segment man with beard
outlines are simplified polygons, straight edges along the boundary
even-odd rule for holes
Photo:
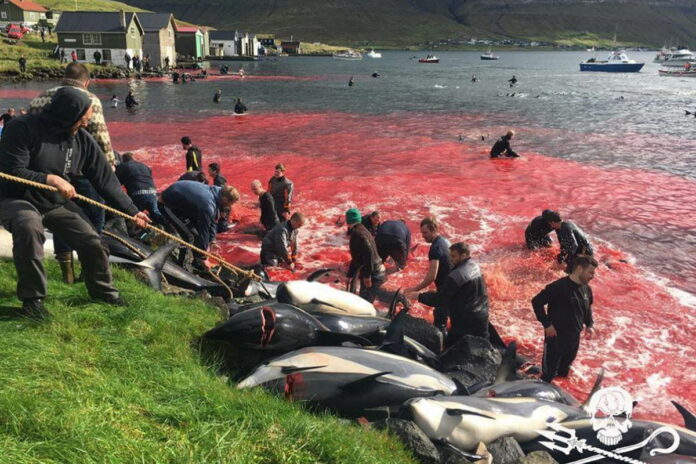
[[[44,306],[47,289],[46,274],[43,265],[44,226],[63,237],[70,247],[76,250],[82,263],[85,283],[89,294],[93,299],[116,305],[126,305],[113,285],[106,252],[94,227],[86,220],[82,211],[71,199],[76,195],[75,188],[70,183],[71,178],[80,174],[84,175],[108,203],[134,217],[139,227],[145,227],[150,221],[145,213],[140,212],[130,199],[121,189],[118,180],[96,142],[84,129],[92,116],[92,105],[88,93],[73,87],[63,87],[54,94],[49,105],[39,114],[31,114],[17,118],[6,130],[0,141],[0,171],[11,175],[55,187],[57,192],[40,190],[9,181],[0,182],[0,221],[13,235],[13,256],[17,273],[17,295],[23,303],[20,315],[39,320],[51,316]]]

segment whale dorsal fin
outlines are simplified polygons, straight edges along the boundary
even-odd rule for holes
[[[682,416],[684,420],[685,426],[688,430],[695,431],[696,433],[696,417],[694,414],[678,403],[674,401],[672,403]]]
[[[285,366],[281,368],[281,373],[286,375],[295,373],[300,372],[302,372],[322,368],[327,366],[323,365],[321,366],[298,367],[296,366]]]
[[[516,372],[516,360],[517,356],[516,347],[516,341],[511,341],[504,351],[501,363],[498,368],[494,384],[495,386],[504,382],[512,381],[517,379]]]
[[[584,409],[586,409],[592,397],[601,387],[604,377],[604,368],[601,368],[599,373],[591,390],[585,400],[581,406]]]

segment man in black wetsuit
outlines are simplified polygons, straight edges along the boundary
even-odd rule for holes
[[[592,310],[593,296],[592,291],[588,284],[593,279],[598,263],[593,258],[583,256],[575,259],[571,274],[548,285],[532,299],[532,304],[536,317],[543,326],[545,334],[544,351],[542,365],[543,373],[541,379],[549,383],[557,376],[565,377],[569,375],[570,367],[576,356],[579,348],[580,336],[584,325],[588,338],[593,334],[593,321]]]
[[[433,307],[434,325],[444,333],[446,331],[447,315],[444,308],[439,305],[436,295],[437,291],[430,291],[418,294],[420,290],[424,289],[434,283],[438,290],[444,283],[451,269],[451,259],[449,249],[451,243],[439,233],[439,225],[434,217],[427,217],[421,221],[420,226],[421,234],[424,241],[431,244],[428,255],[429,267],[427,272],[421,283],[413,287],[405,289],[404,293],[410,298],[417,295],[418,301],[426,305]]]
[[[217,186],[222,187],[227,184],[227,180],[221,173],[221,168],[219,163],[210,163],[208,166],[208,172],[209,176],[213,179],[213,185]]]
[[[243,114],[247,112],[247,106],[242,103],[241,98],[238,98],[235,105],[234,109],[234,113],[237,114]]]
[[[58,191],[50,192],[7,181],[0,182],[0,220],[3,226],[12,233],[14,261],[17,273],[17,294],[23,305],[20,314],[33,319],[43,319],[50,316],[43,303],[47,293],[47,280],[43,265],[44,247],[44,228],[61,235],[70,247],[76,250],[82,264],[85,285],[91,298],[115,305],[126,305],[113,284],[106,252],[94,227],[86,220],[80,207],[72,201],[77,191],[69,181],[81,173],[94,187],[107,203],[132,216],[140,227],[145,227],[150,221],[146,214],[141,212],[121,189],[118,181],[97,143],[84,129],[92,116],[92,103],[87,92],[67,86],[57,90],[41,113],[21,116],[4,128],[0,144],[0,171],[11,175],[55,187]]]
[[[368,215],[363,216],[361,222],[372,235],[376,237],[377,230],[379,226],[381,221],[380,214],[378,211],[374,211]]]
[[[560,214],[554,211],[548,209],[543,211],[541,215],[534,218],[525,230],[525,239],[528,249],[533,250],[540,248],[550,248],[553,242],[549,236],[550,232],[561,227],[562,220]]]
[[[301,213],[295,212],[289,220],[277,224],[267,233],[262,242],[260,257],[262,266],[271,266],[286,265],[292,270],[294,270],[298,251],[297,238],[299,229],[305,224],[305,216]]]
[[[186,150],[186,171],[202,171],[202,154],[200,150],[197,146],[193,145],[191,140],[189,136],[185,136],[181,138],[182,147]]]
[[[140,104],[136,101],[132,91],[129,91],[127,96],[125,100],[125,105],[127,109],[133,109]]]
[[[281,162],[275,166],[274,176],[269,179],[268,186],[268,190],[274,199],[276,212],[280,221],[288,219],[293,197],[294,185],[292,181],[285,176],[286,168]]]
[[[259,197],[259,205],[261,212],[260,221],[266,231],[271,230],[279,221],[275,206],[275,202],[271,194],[264,189],[260,180],[254,180],[251,185],[251,190]]]
[[[388,220],[381,223],[377,229],[375,240],[380,257],[383,261],[391,257],[399,270],[403,270],[407,264],[409,251],[411,246],[411,233],[406,223],[402,220]]]
[[[445,322],[448,316],[452,325],[447,337],[446,346],[454,345],[462,336],[471,335],[489,339],[489,334],[488,330],[489,308],[487,290],[480,266],[471,259],[469,246],[461,241],[449,247],[451,261],[453,266],[444,283],[438,290],[436,297],[439,307],[443,308]]]
[[[520,156],[510,148],[510,140],[514,137],[515,133],[513,130],[506,132],[508,133],[497,140],[491,149],[490,154],[490,158],[510,157],[515,158]]]
[[[570,273],[573,267],[573,260],[580,256],[594,256],[593,249],[586,234],[576,225],[570,221],[563,221],[560,226],[556,231],[557,236],[560,246],[560,252],[557,259],[559,263],[565,262],[567,264],[566,273]]]

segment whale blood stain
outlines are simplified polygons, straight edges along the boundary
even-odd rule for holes
[[[243,232],[258,223],[259,212],[248,185],[256,177],[266,184],[276,163],[284,162],[295,185],[294,208],[307,214],[310,222],[300,231],[300,270],[294,274],[286,270],[272,271],[272,277],[283,280],[296,279],[324,266],[346,269],[349,257],[345,227],[336,225],[347,208],[356,206],[365,213],[379,209],[384,219],[404,219],[412,231],[414,244],[419,243],[405,271],[390,276],[386,286],[393,289],[417,284],[427,269],[428,244],[422,243],[418,225],[423,216],[435,214],[442,225],[441,231],[451,242],[465,241],[472,245],[474,259],[481,263],[490,294],[491,319],[506,341],[516,340],[519,351],[540,363],[543,332],[533,313],[529,300],[547,284],[565,275],[555,261],[556,248],[531,253],[524,247],[524,230],[529,221],[546,208],[556,209],[590,233],[600,265],[593,281],[595,332],[593,339],[584,339],[570,377],[556,382],[583,400],[601,366],[607,370],[604,386],[622,386],[640,401],[635,417],[682,423],[669,401],[674,400],[696,410],[696,308],[696,258],[693,226],[696,222],[696,203],[684,200],[696,197],[696,182],[672,175],[640,169],[610,168],[531,153],[518,160],[488,160],[489,143],[458,143],[457,134],[465,124],[483,124],[473,116],[466,119],[454,115],[402,113],[375,116],[334,112],[253,114],[243,118],[218,116],[196,121],[160,122],[113,122],[109,126],[117,148],[133,150],[138,158],[151,166],[160,191],[184,172],[184,153],[177,140],[188,134],[203,151],[203,163],[220,162],[226,179],[240,190],[242,198],[231,213],[238,226],[219,236],[224,256],[237,264],[257,263],[260,243],[257,237]],[[416,304],[413,313],[431,320],[431,309]],[[545,128],[525,128],[543,134]]]

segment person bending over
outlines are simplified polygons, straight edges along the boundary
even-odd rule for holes
[[[511,130],[506,133],[507,134],[498,139],[495,143],[491,149],[490,154],[490,158],[494,158],[509,157],[516,158],[520,156],[511,149],[510,142],[514,136],[515,132]]]
[[[281,264],[286,265],[292,270],[294,270],[298,251],[297,239],[299,230],[305,223],[305,218],[302,213],[296,212],[291,216],[290,220],[284,221],[276,225],[264,238],[262,242],[260,257],[262,266],[277,266]]]
[[[548,209],[543,211],[541,215],[534,218],[525,230],[525,239],[528,249],[533,250],[540,248],[548,248],[552,246],[552,241],[549,235],[551,231],[560,229],[562,221],[561,216],[555,211]]]

